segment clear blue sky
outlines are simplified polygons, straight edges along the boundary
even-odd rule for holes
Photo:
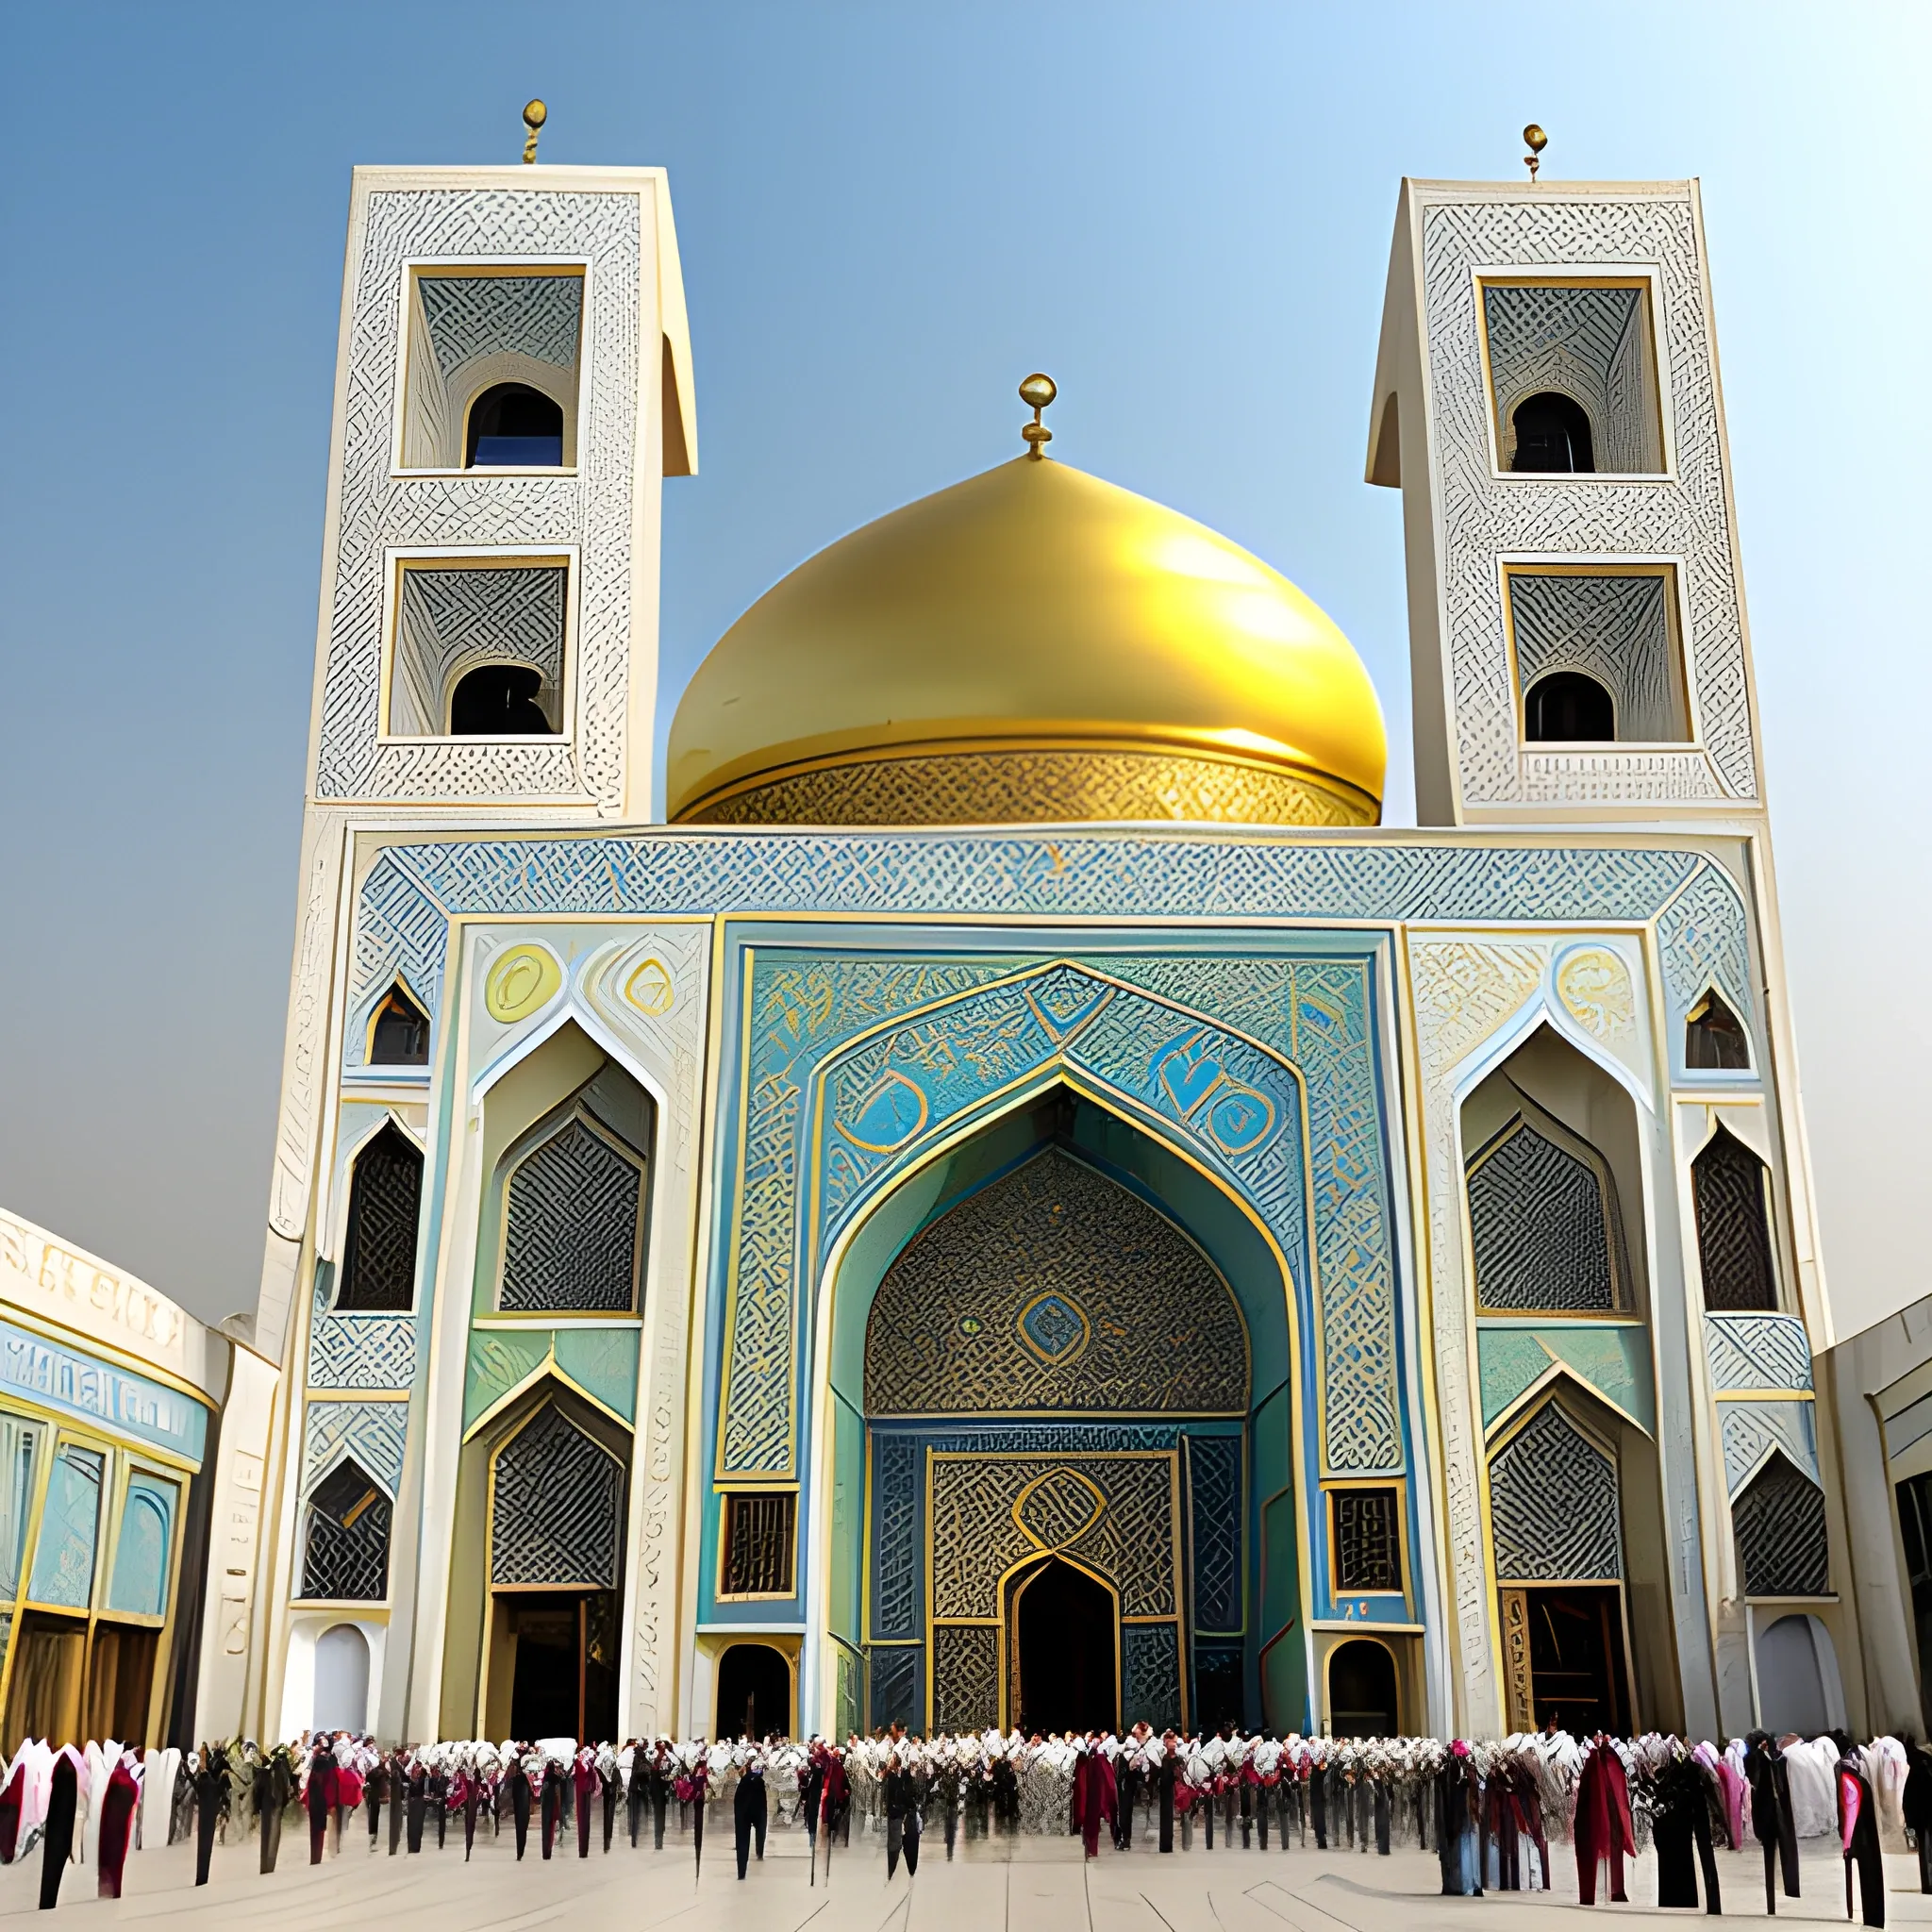
[[[1931,941],[1921,799],[1927,695],[1924,99],[1932,15],[1924,6],[947,6],[513,4],[66,5],[10,8],[0,29],[8,109],[0,221],[8,460],[1,474],[0,1201],[135,1270],[208,1317],[254,1303],[280,1061],[349,167],[515,159],[525,97],[550,102],[545,159],[669,166],[693,333],[703,475],[667,487],[660,739],[690,668],[770,582],[845,529],[1014,451],[1018,377],[1041,366],[1059,379],[1056,453],[1224,529],[1298,580],[1356,640],[1381,690],[1395,756],[1388,817],[1411,817],[1398,498],[1360,482],[1377,320],[1399,175],[1515,176],[1525,120],[1549,128],[1552,176],[1703,177],[1791,967],[1833,1291],[1846,1329],[1930,1287],[1918,1239],[1932,1024],[1912,989]]]

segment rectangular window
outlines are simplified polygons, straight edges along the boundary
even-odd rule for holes
[[[432,558],[399,558],[394,560],[382,729],[391,738],[478,738],[491,740],[557,737],[569,729],[568,690],[570,558],[567,555],[472,554]]]
[[[1689,742],[1692,732],[1679,620],[1675,568],[1671,564],[1510,564],[1504,566],[1504,601],[1522,741],[1526,746],[1610,742],[1650,744]]]
[[[789,1597],[793,1594],[793,1548],[796,1496],[789,1492],[732,1492],[724,1498],[724,1575],[720,1596]]]
[[[463,264],[415,267],[409,271],[406,296],[408,346],[398,456],[403,470],[514,474],[571,471],[576,467],[585,285],[583,266],[492,266]]]
[[[1330,1491],[1332,1596],[1400,1593],[1403,1590],[1400,1526],[1400,1493],[1395,1488],[1355,1488]]]
[[[1595,278],[1485,275],[1478,279],[1478,318],[1492,415],[1497,469],[1513,475],[1663,475],[1666,465],[1650,280],[1646,275]]]

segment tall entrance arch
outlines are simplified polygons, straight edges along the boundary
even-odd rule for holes
[[[850,1646],[861,1722],[946,1728],[1107,1726],[1262,1715],[1257,1652],[1298,1591],[1293,1542],[1276,1537],[1263,1565],[1256,1519],[1260,1499],[1292,1494],[1287,1284],[1264,1240],[1227,1194],[1157,1138],[1069,1086],[1054,1086],[908,1179],[854,1243],[837,1285],[832,1387],[863,1441],[862,1641]]]

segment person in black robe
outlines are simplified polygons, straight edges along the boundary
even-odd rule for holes
[[[608,1855],[611,1849],[620,1780],[614,1763],[608,1768],[600,1761],[596,1771],[601,1784],[603,1837],[603,1852]]]
[[[332,1751],[325,1740],[318,1740],[311,1755],[304,1800],[309,1824],[310,1864],[321,1864],[327,1827],[336,1806],[337,1769]]]
[[[79,1761],[71,1745],[62,1749],[55,1760],[43,1832],[43,1859],[39,1902],[40,1909],[51,1909],[57,1905],[64,1871],[72,1854],[77,1806],[77,1777]]]
[[[196,1805],[196,1886],[207,1885],[216,1832],[227,1789],[227,1762],[225,1751],[219,1745],[203,1747],[198,1767],[191,1775]]]
[[[546,1861],[552,1857],[555,1839],[563,1817],[567,1782],[561,1770],[555,1762],[546,1760],[542,1774],[541,1802],[541,1855]]]
[[[273,1750],[253,1779],[252,1792],[258,1822],[260,1847],[259,1869],[264,1874],[275,1872],[285,1810],[294,1794],[295,1776],[293,1763],[286,1746]]]
[[[1328,1785],[1327,1765],[1324,1762],[1309,1765],[1307,1780],[1308,1807],[1318,1850],[1327,1849],[1328,1819],[1327,1813]]]
[[[1868,1928],[1885,1925],[1885,1879],[1875,1805],[1872,1789],[1847,1740],[1841,1740],[1834,1775],[1840,1835],[1845,1864],[1846,1916],[1849,1920],[1852,1906],[1853,1875],[1856,1868],[1862,1922]]]
[[[1157,1775],[1158,1794],[1158,1836],[1157,1846],[1158,1854],[1172,1854],[1174,1847],[1175,1788],[1178,1773],[1176,1757],[1177,1740],[1174,1732],[1170,1730],[1163,1735],[1163,1754]]]
[[[921,1824],[921,1807],[924,1794],[923,1780],[894,1754],[884,1779],[887,1821],[887,1882],[893,1878],[903,1850],[909,1877],[916,1875]]]
[[[1017,1774],[1009,1758],[1003,1755],[994,1763],[991,1776],[993,1826],[996,1835],[1010,1836],[1018,1831],[1020,1807]]]
[[[376,1852],[379,1834],[379,1819],[382,1803],[387,1789],[388,1768],[386,1759],[378,1757],[370,1768],[365,1781],[364,1801],[368,1820],[369,1848],[372,1855]]]
[[[1652,1836],[1657,1857],[1657,1904],[1658,1907],[1695,1907],[1699,1904],[1698,1871],[1702,1873],[1706,1914],[1722,1915],[1718,1872],[1713,1850],[1712,1817],[1716,1785],[1701,1765],[1680,1750],[1673,1754],[1651,1777]]]
[[[950,1753],[941,1761],[932,1776],[929,1789],[929,1802],[939,1809],[942,1822],[945,1854],[948,1863],[954,1859],[958,1826],[961,1785],[959,1768]]]
[[[408,1768],[401,1751],[392,1751],[384,1761],[386,1800],[389,1810],[389,1856],[396,1856],[401,1846],[406,1807]]]
[[[414,1856],[421,1852],[429,1795],[429,1781],[426,1767],[419,1760],[412,1760],[408,1766],[406,1806],[407,1821],[407,1852]]]
[[[516,1857],[520,1862],[525,1854],[532,1798],[531,1785],[520,1753],[513,1750],[509,1755],[507,1775],[512,1812]]]
[[[736,1858],[739,1882],[744,1882],[755,1837],[758,1860],[762,1861],[768,1820],[768,1797],[765,1776],[765,1762],[761,1753],[754,1752],[741,1768],[733,1799]]]
[[[1798,1846],[1790,1794],[1789,1769],[1774,1740],[1763,1730],[1753,1730],[1746,1737],[1746,1775],[1752,1797],[1752,1829],[1763,1846],[1767,1914],[1775,1915],[1776,1880],[1781,1873],[1785,1896],[1800,1897]]]
[[[1923,1745],[1909,1744],[1907,1752],[1908,1771],[1902,1797],[1904,1823],[1916,1847],[1922,1893],[1932,1893],[1932,1751]]]

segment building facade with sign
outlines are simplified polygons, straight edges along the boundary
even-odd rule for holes
[[[1857,1726],[1890,1721],[1862,1676],[1829,1396],[1810,1369],[1828,1336],[1787,1007],[1709,287],[1695,184],[1404,184],[1371,414],[1367,481],[1401,491],[1409,596],[1420,827],[1381,826],[1381,710],[1348,641],[1287,578],[1202,525],[1050,457],[1034,381],[1025,453],[855,532],[780,582],[722,639],[684,693],[670,738],[667,824],[651,819],[660,491],[697,463],[691,363],[667,186],[659,170],[360,170],[352,195],[287,1064],[256,1341],[280,1369],[225,1425],[211,1729],[365,1724],[385,1738],[1093,1722],[1491,1733],[1541,1722],[1733,1732],[1776,1719],[1794,1657],[1823,1707]]]
[[[191,1740],[205,1631],[214,1451],[237,1343],[205,1327],[158,1291],[32,1224],[0,1210],[0,1706],[8,1750],[29,1736],[58,1743],[116,1739],[138,1749]]]

